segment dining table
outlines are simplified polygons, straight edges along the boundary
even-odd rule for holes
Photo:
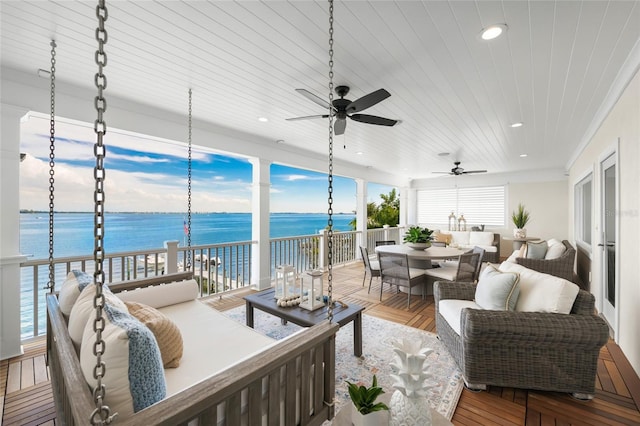
[[[375,247],[375,253],[394,253],[407,254],[410,267],[425,269],[431,268],[431,260],[438,260],[457,259],[460,255],[469,251],[469,249],[461,249],[457,247],[448,246],[446,247],[434,246],[424,249],[414,249],[405,244],[400,244],[396,245],[384,245]]]

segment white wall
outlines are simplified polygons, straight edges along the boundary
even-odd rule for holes
[[[487,227],[486,230],[498,233],[505,237],[512,237],[514,228],[511,218],[511,212],[517,208],[518,203],[523,203],[531,215],[531,220],[527,226],[528,235],[545,239],[554,238],[562,240],[569,238],[568,223],[568,212],[567,208],[568,200],[567,179],[563,171],[557,170],[538,171],[534,174],[519,173],[515,174],[501,174],[470,176],[466,176],[461,184],[462,178],[455,184],[459,187],[506,185],[506,226],[501,228]],[[417,190],[427,188],[441,188],[452,187],[453,183],[448,186],[447,179],[439,179],[414,180],[412,189]],[[512,242],[507,240],[501,240],[500,256],[507,257],[512,253]],[[417,208],[414,202],[412,209]]]
[[[530,214],[530,221],[526,226],[528,237],[537,237],[544,240],[555,238],[561,240],[568,239],[569,235],[568,226],[568,192],[566,180],[545,182],[510,183],[507,187],[508,234],[512,235],[514,226],[511,220],[511,212],[517,209],[518,204],[522,203]],[[501,245],[501,254],[508,256],[511,252],[511,247],[503,241]]]
[[[618,217],[619,224],[618,257],[620,266],[619,277],[618,332],[615,339],[632,365],[637,374],[640,374],[640,334],[637,329],[640,324],[640,286],[637,282],[640,278],[640,204],[639,200],[640,190],[640,72],[636,74],[607,117],[585,148],[570,167],[568,188],[569,200],[573,200],[574,185],[589,171],[596,170],[603,154],[607,152],[619,142],[618,163],[620,195]],[[596,296],[597,304],[601,306],[603,286],[598,261],[599,250],[596,246],[592,256],[592,264],[595,268],[592,273],[591,292]],[[599,243],[599,216],[597,207],[595,211],[593,233],[595,243]],[[569,201],[569,222],[573,224],[573,202]],[[594,174],[594,187],[597,188],[598,175]],[[574,237],[574,229],[570,226],[569,231],[572,240]],[[596,193],[593,200],[598,207],[599,200]]]

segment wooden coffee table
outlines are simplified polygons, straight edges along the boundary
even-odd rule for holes
[[[246,304],[246,325],[253,328],[254,324],[254,308],[269,313],[282,319],[284,324],[288,321],[303,327],[309,327],[317,324],[327,319],[327,307],[320,308],[313,311],[306,310],[297,306],[293,307],[281,307],[277,306],[275,296],[274,288],[252,294],[244,297]],[[347,307],[336,305],[333,311],[333,321],[341,327],[353,321],[354,333],[354,355],[358,357],[362,355],[362,312],[365,308],[357,305],[350,305]]]

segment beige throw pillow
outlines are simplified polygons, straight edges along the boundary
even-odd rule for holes
[[[159,347],[164,368],[174,368],[178,367],[183,354],[183,341],[180,331],[174,322],[165,315],[156,309],[144,304],[136,302],[124,302],[130,314],[151,330],[157,341]]]

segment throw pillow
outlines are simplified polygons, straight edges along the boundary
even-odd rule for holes
[[[579,290],[577,285],[561,278],[529,269],[521,265],[508,262],[504,262],[500,265],[499,270],[505,272],[517,272],[520,277],[519,287],[520,291],[516,305],[515,310],[521,312],[548,312],[569,314]]]
[[[519,293],[519,274],[512,272],[502,272],[498,270],[493,266],[489,265],[482,271],[476,288],[475,297],[475,302],[484,309],[491,310],[505,310],[514,311]]]
[[[547,260],[555,259],[560,257],[566,250],[566,246],[561,242],[556,241],[555,243],[551,244],[551,240],[549,240],[549,247],[546,253],[544,258]]]
[[[112,412],[117,412],[120,419],[126,419],[135,413],[165,398],[166,394],[166,385],[160,352],[155,337],[149,329],[124,310],[106,304],[104,311],[105,327],[102,333],[105,349],[102,359],[106,367],[102,382],[107,388],[105,404],[109,406]],[[81,368],[86,381],[91,387],[95,387],[94,369],[96,361],[93,349],[95,334],[92,323],[88,323],[84,330],[80,354]]]
[[[544,259],[548,248],[547,242],[543,240],[544,241],[538,242],[528,242],[527,249],[526,258],[531,259]]]
[[[493,244],[494,236],[493,232],[485,231],[479,232],[470,232],[469,237],[469,245],[486,246],[490,246]]]
[[[180,303],[196,299],[199,295],[199,288],[198,284],[194,279],[147,287],[124,292],[120,292],[117,296],[123,301],[128,302],[136,302],[143,303],[156,309],[171,305]]]
[[[69,317],[68,328],[70,337],[78,349],[82,341],[83,332],[87,323],[92,324],[95,317],[94,297],[95,293],[95,284],[91,283],[84,288],[72,308]],[[126,310],[126,306],[105,286],[103,289],[105,303],[116,307],[122,310]]]
[[[435,236],[434,241],[438,242],[442,242],[448,245],[451,241],[451,234],[441,233],[436,233]]]
[[[68,317],[74,304],[82,291],[85,287],[93,282],[93,276],[86,273],[80,270],[71,270],[68,274],[60,289],[58,300],[60,309],[64,315]]]
[[[178,367],[183,354],[183,342],[181,333],[175,323],[161,312],[156,309],[138,302],[125,302],[128,312],[151,330],[157,341],[161,356],[164,368],[174,368]]]

